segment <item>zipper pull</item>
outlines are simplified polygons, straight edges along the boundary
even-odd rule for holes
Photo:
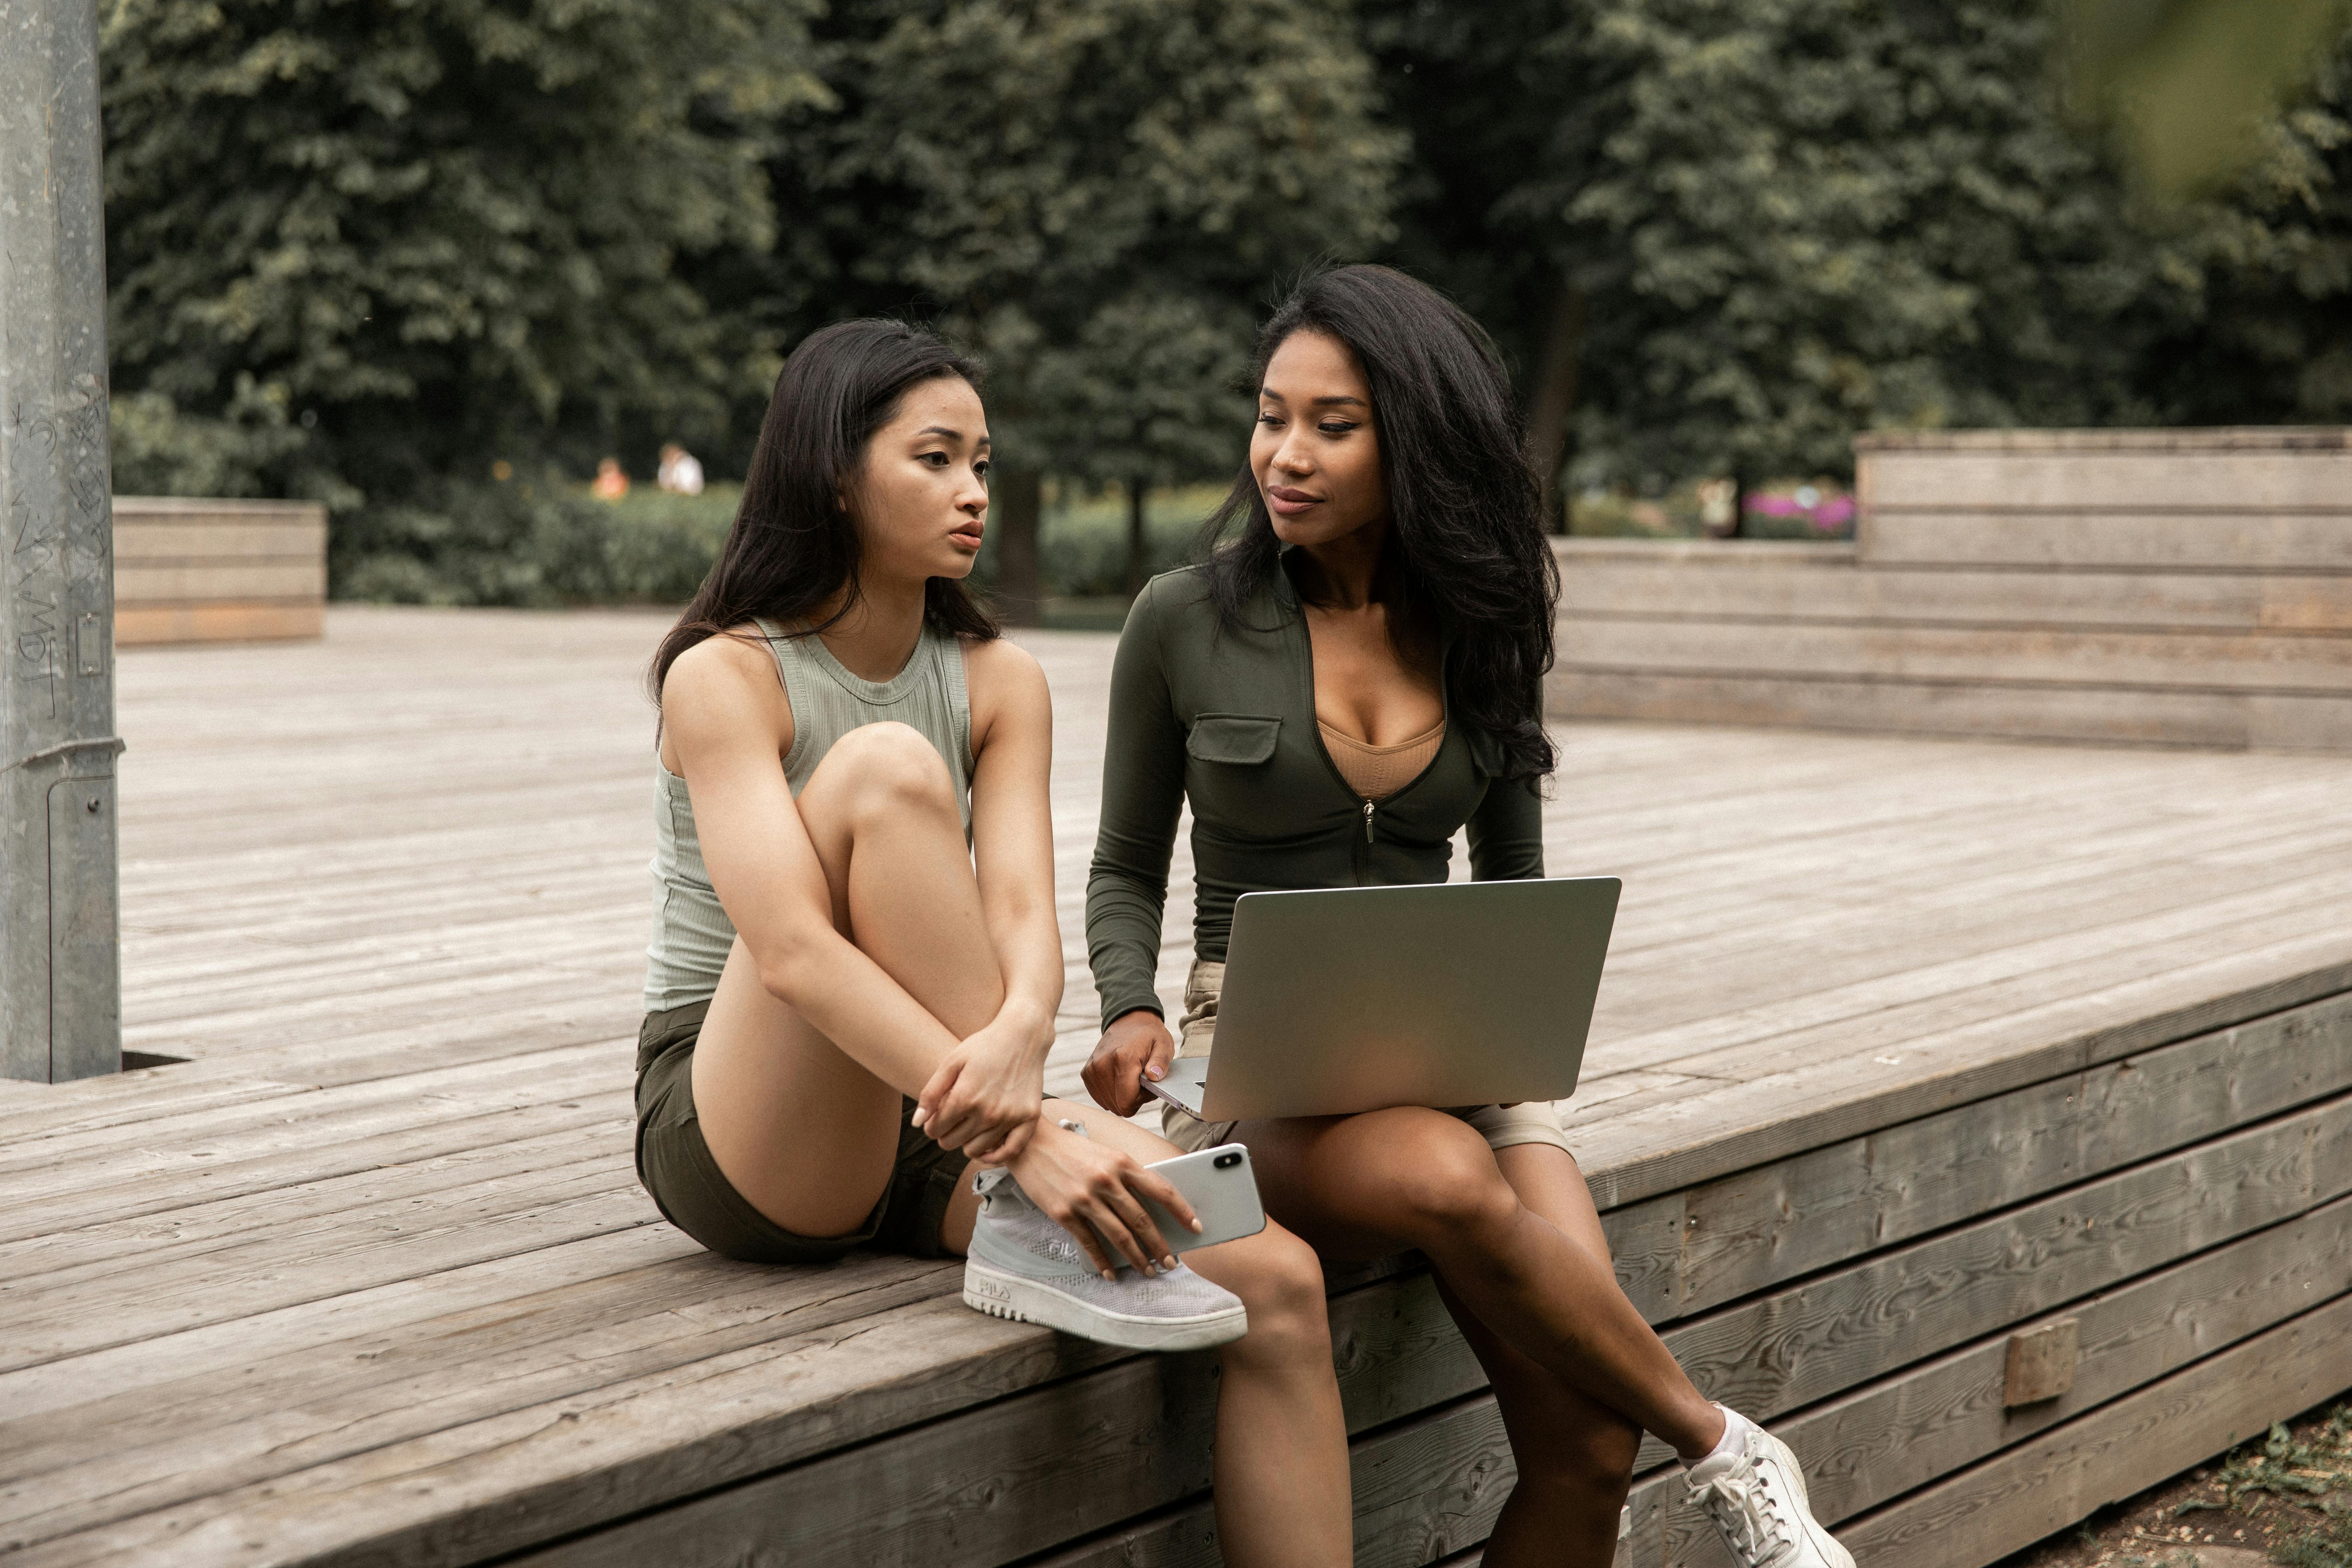
[[[1367,799],[1363,805],[1364,831],[1366,843],[1370,846],[1374,841],[1373,823],[1375,805],[1371,800]]]

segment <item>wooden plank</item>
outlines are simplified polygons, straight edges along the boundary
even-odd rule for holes
[[[1670,1194],[1672,1212],[1613,1242],[1621,1273],[1665,1275],[1673,1314],[1691,1313],[2210,1137],[2352,1088],[2352,995],[2341,995],[1885,1130]],[[1654,1236],[1672,1251],[1646,1257],[1629,1250],[1634,1235]]]
[[[0,1371],[31,1365],[163,1333],[247,1317],[255,1313],[613,1231],[662,1223],[625,1164],[604,1155],[552,1169],[515,1171],[443,1190],[430,1205],[355,1217],[338,1191],[323,1215],[294,1215],[261,1239],[185,1248],[158,1247],[159,1260],[139,1268],[140,1294],[128,1301],[111,1271],[65,1270],[26,1282],[0,1281],[0,1295],[12,1331],[0,1348]]]
[[[1915,565],[2001,566],[2074,570],[2107,569],[2208,573],[2341,573],[2352,570],[2352,513],[2343,500],[2352,489],[2340,482],[2325,510],[2300,511],[2232,508],[2204,512],[2082,510],[1898,510],[1883,503],[1864,515],[1860,536],[1863,562],[1869,566]]]
[[[324,558],[314,556],[309,559],[267,557],[228,562],[153,563],[118,562],[115,577],[117,606],[221,602],[323,601],[326,584]]]
[[[1878,732],[2066,740],[2116,743],[2343,752],[2352,749],[2352,702],[2336,694],[2161,690],[2116,686],[2002,685],[1976,681],[1653,673],[1622,668],[1556,669],[1547,679],[1547,714],[1553,719],[1617,719],[1749,725],[1788,725]]]
[[[529,1542],[551,1516],[582,1523],[629,1510],[628,1497],[659,1501],[836,1447],[840,1433],[824,1426],[855,1412],[864,1431],[911,1420],[905,1403],[928,1381],[977,1375],[974,1330],[992,1346],[1010,1338],[1052,1354],[991,1358],[999,1393],[1053,1381],[1120,1353],[969,1313],[950,1298],[905,1309],[814,1319],[862,1277],[888,1289],[923,1275],[931,1292],[952,1288],[952,1268],[857,1258],[833,1270],[776,1272],[705,1260],[707,1270],[742,1281],[743,1309],[706,1301],[685,1333],[662,1298],[677,1290],[668,1277],[617,1281],[546,1322],[550,1309],[532,1299],[480,1308],[472,1316],[493,1331],[478,1341],[459,1317],[427,1321],[430,1341],[467,1343],[472,1362],[427,1369],[374,1365],[400,1342],[363,1334],[275,1364],[122,1388],[112,1420],[137,1423],[142,1402],[174,1446],[140,1468],[121,1465],[76,1480],[89,1510],[116,1500],[125,1468],[150,1476],[141,1498],[173,1521],[167,1531],[138,1520],[82,1522],[80,1531],[184,1542],[216,1509],[204,1495],[155,1508],[166,1491],[195,1489],[170,1461],[230,1467],[252,1504],[262,1477],[304,1466],[289,1488],[351,1483],[353,1466],[385,1476],[388,1489],[415,1473],[415,1443],[431,1444],[454,1465],[453,1434],[464,1431],[488,1447],[464,1466],[467,1479],[512,1461],[518,1429],[547,1435],[524,1440],[525,1474],[542,1479],[548,1459],[590,1461],[573,1496],[541,1498],[541,1520],[443,1521],[436,1531],[495,1529],[507,1543]],[[1475,1363],[1449,1329],[1425,1275],[1380,1280],[1334,1300],[1333,1324],[1351,1427],[1386,1420],[1400,1397],[1426,1404],[1478,1385]],[[1206,1399],[1172,1417],[1146,1399],[1141,1419],[1190,1421],[1201,1430],[1163,1438],[1182,1463],[1207,1476]],[[369,1379],[414,1389],[421,1371],[432,1380],[417,1395],[438,1402],[433,1421],[363,1397]],[[1066,1384],[1032,1409],[1061,1442],[1092,1446],[1095,1429],[1063,1418]],[[208,1461],[189,1446],[204,1429],[189,1422],[209,1399],[226,1400],[227,1422]],[[856,1378],[861,1346],[900,1372],[886,1398]],[[412,1444],[406,1460],[379,1466],[372,1453],[388,1440]],[[813,1303],[787,1321],[772,1303],[782,1291]],[[12,1495],[59,1509],[53,1482]],[[39,1436],[39,1426],[0,1427],[0,1440]],[[819,1398],[798,1366],[824,1363]],[[20,1377],[0,1379],[0,1395],[26,1396]],[[533,1412],[512,1407],[533,1391],[549,1400]],[[704,1341],[700,1373],[688,1365],[695,1334]],[[762,1334],[748,1320],[754,1306],[776,1325]],[[922,1327],[904,1333],[890,1325],[910,1311]],[[551,1396],[553,1378],[578,1384],[568,1396]],[[1087,1461],[1098,1467],[1131,1458],[1110,1453]],[[730,1333],[740,1352],[713,1351]],[[495,1549],[469,1538],[465,1552]]]
[[[324,615],[317,604],[237,603],[234,604],[130,605],[116,607],[115,639],[118,647],[216,642],[259,642],[315,638],[323,635]]]
[[[318,559],[325,548],[326,528],[322,509],[299,504],[279,514],[237,507],[158,514],[125,513],[118,501],[114,534],[116,558],[121,563],[216,561],[237,557]]]
[[[2096,1298],[2080,1308],[2086,1352],[2074,1392],[2038,1411],[2004,1415],[1998,1397],[2007,1340],[1988,1340],[1771,1427],[1803,1458],[1817,1513],[1832,1523],[2033,1435],[2307,1310],[2313,1302],[2352,1289],[2352,1203],[2344,1203]],[[1422,1563],[1484,1539],[1515,1480],[1515,1465],[1490,1401],[1468,1398],[1394,1431],[1360,1441],[1352,1457],[1358,1500],[1358,1563]],[[1214,1568],[1214,1520],[1205,1499],[1145,1522],[1118,1529],[1044,1560],[1039,1568]],[[1619,1563],[1714,1565],[1726,1560],[1704,1515],[1685,1503],[1679,1468],[1654,1470],[1634,1490],[1636,1532],[1620,1552]]]
[[[2192,510],[2240,514],[2303,508],[2342,514],[2352,493],[2352,452],[2338,448],[2202,450],[2191,447],[2165,450],[1869,450],[1860,455],[1858,484],[1866,512],[1910,507],[2014,511],[2026,509],[2142,509],[2157,512]]]
[[[263,1360],[172,1366],[165,1376],[123,1387],[121,1369],[85,1364],[0,1381],[10,1396],[0,1434],[0,1513],[13,1538],[47,1541],[466,1423],[578,1397],[616,1383],[662,1376],[751,1351],[771,1356],[786,1344],[843,1343],[866,1319],[934,1299],[954,1279],[951,1268],[868,1255],[824,1270],[756,1269],[705,1259],[690,1269],[642,1268],[430,1316],[409,1331],[343,1332],[329,1343]],[[101,1397],[79,1385],[83,1370],[115,1385]],[[677,1310],[688,1282],[699,1285],[690,1313]]]
[[[518,1568],[717,1564],[793,1564],[797,1568],[992,1568],[1198,1491],[1209,1483],[1208,1450],[1215,1404],[1215,1366],[1212,1355],[1150,1356],[848,1453],[837,1454],[517,1559]],[[970,1459],[985,1454],[985,1475],[973,1475]]]
[[[1859,432],[1853,439],[1856,452],[1873,456],[1913,452],[1976,453],[2084,453],[2175,454],[2329,452],[2352,448],[2352,426],[2305,425],[2268,426],[2053,428],[2029,427],[1895,429]]]
[[[2352,581],[2342,575],[1979,570],[1878,564],[1868,570],[1837,570],[1838,562],[1761,560],[1674,545],[1675,555],[1561,553],[1561,630],[1596,615],[1663,620],[1812,621],[1993,626],[2224,631],[2342,631],[2352,628]]]
[[[308,500],[236,497],[232,498],[118,495],[111,500],[116,516],[137,520],[210,517],[224,514],[245,513],[269,518],[316,516],[325,510],[322,503]]]
[[[1885,1253],[1668,1330],[1664,1337],[1680,1363],[1709,1394],[1760,1419],[1843,1393],[1919,1359],[2016,1325],[2182,1258],[2294,1217],[2352,1191],[2352,1098],[2347,1096]]]
[[[2318,936],[2194,963],[2134,988],[2134,1005],[2116,1006],[2113,994],[2062,996],[1930,1036],[1906,1033],[1900,1019],[1876,1038],[1854,1026],[1789,1033],[1773,1043],[1795,1050],[1843,1032],[1856,1056],[1821,1052],[1817,1075],[1786,1066],[1624,1113],[1596,1125],[1580,1139],[1586,1173],[1601,1205],[1612,1207],[1729,1173],[2157,1046],[2352,989],[2352,964],[2340,957],[2341,940]],[[1703,1060],[1690,1068],[1693,1077],[1707,1079]]]
[[[2340,1200],[2305,1216],[2062,1309],[2084,1339],[2074,1387],[2059,1397],[2026,1409],[2004,1409],[2003,1388],[2010,1339],[2000,1334],[1902,1369],[1889,1377],[1771,1426],[1802,1459],[1816,1515],[1832,1525],[1956,1472],[2352,1290],[2352,1205]],[[1643,1484],[1663,1491],[1638,1503],[1639,1534],[1660,1539],[1633,1548],[1683,1563],[1721,1563],[1706,1515],[1683,1500],[1678,1473],[1666,1468]],[[1656,1445],[1644,1445],[1643,1468],[1666,1465],[1673,1456]]]
[[[1864,1568],[1979,1568],[2193,1465],[2352,1385],[2352,1296],[2333,1302],[1867,1516],[1840,1532]]]
[[[1559,658],[1570,679],[1586,670],[1759,677],[2002,683],[2005,688],[2032,685],[2163,688],[2171,690],[2352,694],[2352,636],[2314,632],[2080,631],[2042,627],[1971,627],[1754,620],[1677,619],[1590,615],[1562,624]],[[2352,608],[2352,576],[2347,576],[2345,600]]]
[[[125,1175],[189,1171],[188,1152],[198,1152],[207,1168],[279,1152],[304,1150],[393,1128],[422,1128],[446,1120],[629,1087],[628,1058],[613,1044],[520,1053],[481,1065],[415,1071],[392,1079],[308,1090],[295,1098],[199,1105],[146,1120],[134,1144],[126,1146],[112,1119],[17,1129],[0,1156],[0,1177],[10,1178],[9,1195],[37,1202],[68,1194],[77,1187],[58,1168],[69,1163],[99,1182],[114,1171]]]
[[[464,1326],[476,1313],[536,1315],[548,1300],[583,1295],[604,1300],[615,1278],[653,1272],[678,1307],[698,1274],[728,1266],[669,1226],[649,1226],[596,1236],[141,1340],[0,1374],[2,1420],[27,1420],[77,1408],[100,1412],[118,1401],[151,1400],[166,1406],[184,1389],[197,1398],[227,1394],[230,1386],[250,1377],[285,1394],[280,1404],[299,1403],[296,1391],[328,1370],[348,1375],[355,1363],[425,1355],[449,1342],[438,1329]],[[908,1260],[889,1260],[919,1274],[928,1271]]]
[[[93,1205],[78,1226],[36,1219],[45,1232],[0,1244],[0,1263],[25,1302],[37,1301],[44,1277],[70,1271],[79,1286],[108,1275],[146,1277],[153,1267],[193,1254],[219,1252],[243,1240],[277,1234],[286,1225],[342,1212],[351,1227],[381,1227],[387,1214],[412,1215],[432,1208],[492,1172],[502,1178],[538,1171],[555,1173],[578,1162],[583,1148],[626,1144],[635,1131],[635,1114],[625,1095],[608,1092],[590,1099],[478,1117],[432,1131],[403,1131],[360,1142],[367,1152],[382,1157],[315,1155],[310,1164],[233,1174],[219,1184],[226,1194],[206,1203],[174,1202],[160,1209],[115,1217]]]

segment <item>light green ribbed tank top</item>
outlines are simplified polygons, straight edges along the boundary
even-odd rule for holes
[[[946,761],[956,788],[968,839],[970,835],[971,718],[963,652],[958,637],[926,626],[906,666],[887,682],[866,681],[844,667],[815,636],[787,637],[772,623],[761,621],[791,708],[794,740],[782,763],[791,794],[798,796],[836,741],[854,728],[878,721],[903,722],[926,736]],[[654,918],[644,1002],[646,1012],[667,1011],[712,996],[736,931],[715,894],[701,853],[687,784],[662,765],[656,750]]]

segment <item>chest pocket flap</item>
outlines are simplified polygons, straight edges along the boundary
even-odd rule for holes
[[[1185,744],[1189,755],[1205,762],[1247,765],[1264,763],[1273,757],[1281,722],[1280,717],[1219,713],[1197,714]]]

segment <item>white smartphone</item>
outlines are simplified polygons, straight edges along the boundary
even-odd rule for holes
[[[1264,1229],[1266,1222],[1245,1145],[1230,1143],[1148,1164],[1146,1168],[1162,1176],[1181,1194],[1202,1223],[1202,1231],[1194,1234],[1160,1204],[1147,1197],[1141,1201],[1166,1241],[1178,1253],[1255,1235]]]

